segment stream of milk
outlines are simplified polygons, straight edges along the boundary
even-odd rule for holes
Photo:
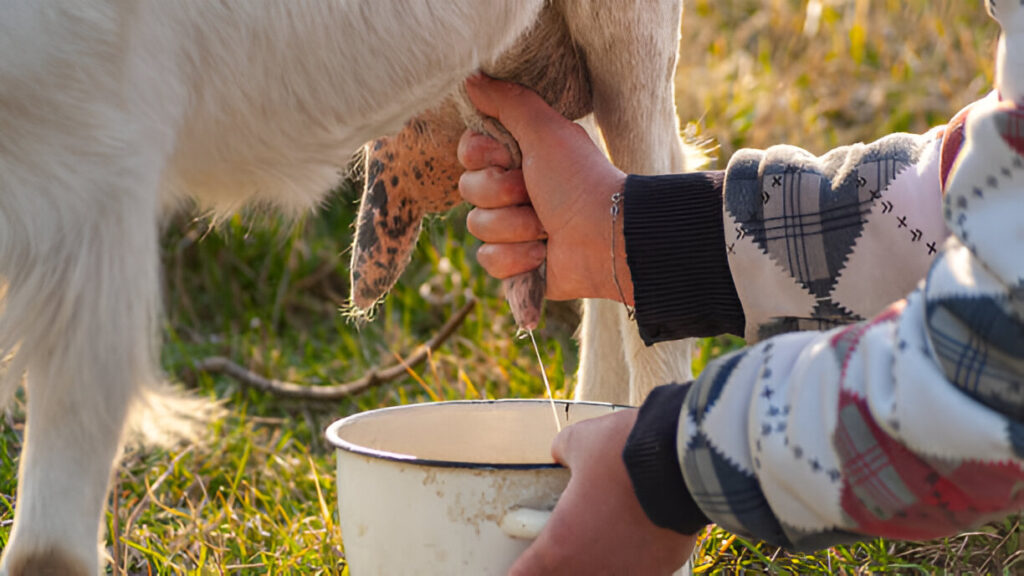
[[[534,335],[533,330],[524,330],[531,340],[536,357],[540,368],[541,374],[549,401],[555,422],[556,430],[561,433],[562,427],[555,405],[552,392],[546,372],[546,368],[541,357],[537,343]]]

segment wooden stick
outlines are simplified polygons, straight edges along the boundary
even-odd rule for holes
[[[431,352],[441,346],[456,330],[465,319],[476,304],[476,298],[471,299],[448,320],[432,338],[418,347],[416,351],[393,366],[380,370],[374,369],[357,380],[329,386],[312,386],[266,378],[249,370],[222,356],[209,357],[194,364],[195,370],[211,373],[223,373],[235,379],[244,385],[286,398],[301,400],[320,401],[332,401],[348,397],[372,387],[395,380],[426,360]]]

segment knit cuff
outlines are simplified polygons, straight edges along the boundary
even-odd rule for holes
[[[623,217],[626,255],[632,278],[637,320],[641,337],[647,345],[663,341],[712,336],[727,333],[743,336],[745,319],[728,264],[723,223],[722,190],[725,172],[716,171],[664,176],[628,176],[625,185]]]
[[[687,535],[694,534],[711,522],[697,505],[685,484],[677,450],[677,435],[680,415],[691,383],[662,386],[654,389],[641,407],[636,421],[623,451],[623,458],[637,498],[648,517],[655,525]]]

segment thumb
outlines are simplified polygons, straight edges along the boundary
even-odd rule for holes
[[[479,72],[466,80],[466,89],[470,100],[481,113],[496,119],[509,131],[523,149],[531,149],[542,142],[541,133],[550,133],[551,127],[560,124],[572,123],[551,107],[535,92],[521,85],[493,79]]]
[[[615,454],[612,459],[619,459],[619,454],[636,421],[638,409],[620,409],[606,415],[581,421],[566,427],[554,438],[551,451],[555,461],[571,469],[587,463],[595,453]],[[593,452],[596,448],[600,452]]]
[[[551,446],[551,455],[556,462],[571,469],[571,463],[568,458],[572,455],[571,444],[571,437],[575,431],[575,426],[568,426],[560,431],[555,437]]]

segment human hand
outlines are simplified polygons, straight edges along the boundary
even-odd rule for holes
[[[557,300],[592,297],[622,300],[613,280],[611,197],[623,188],[626,175],[613,166],[581,127],[564,118],[531,91],[522,86],[475,76],[465,84],[471,100],[483,114],[496,118],[517,140],[522,154],[522,169],[509,169],[513,161],[506,147],[486,135],[466,131],[459,143],[458,158],[466,169],[458,185],[465,200],[477,207],[467,217],[468,231],[485,243],[477,253],[478,260],[490,275],[502,280],[536,268],[547,259],[547,298]],[[632,304],[632,286],[625,257],[621,218],[617,219],[616,235],[616,274],[628,304]]]
[[[552,449],[553,457],[571,470],[571,479],[541,534],[510,569],[509,576],[558,575],[670,574],[683,565],[692,551],[697,536],[684,536],[673,531],[655,526],[647,517],[635,496],[621,454],[637,416],[637,410],[625,410],[603,417],[584,421],[564,429],[555,439]]]

